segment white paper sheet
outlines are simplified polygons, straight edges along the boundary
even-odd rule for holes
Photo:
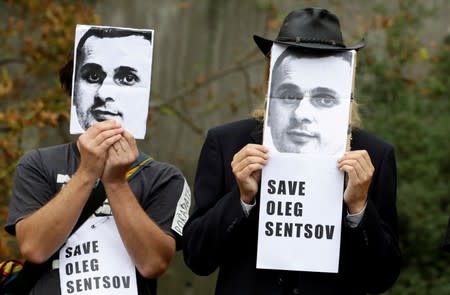
[[[66,243],[61,249],[59,255],[59,266],[61,293],[63,295],[77,294],[90,295],[137,295],[137,289],[136,272],[135,267],[123,243],[112,215],[108,216],[97,217],[93,215],[73,234],[69,238]]]
[[[285,51],[286,47],[274,44],[272,48],[271,73],[269,81],[269,97],[264,125],[263,144],[269,148],[269,162],[262,170],[258,241],[257,268],[336,273],[338,271],[344,182],[344,175],[337,167],[337,161],[345,151],[355,55],[354,51],[345,53],[350,58],[347,62],[341,57],[314,58],[310,56],[302,58],[291,56],[275,66],[277,58]]]
[[[110,119],[117,121],[137,139],[145,138],[148,112],[151,81],[151,72],[154,34],[154,30],[144,30],[114,27],[77,25],[75,38],[73,82],[70,127],[70,134],[77,134],[82,133],[88,128],[97,122]]]

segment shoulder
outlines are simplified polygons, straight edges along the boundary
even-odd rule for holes
[[[262,124],[262,123],[253,118],[247,118],[249,119],[245,119],[225,124],[211,128],[208,132],[210,134],[217,134],[221,135],[234,134],[238,131],[239,131],[239,133],[247,134],[251,132],[256,128],[263,125]]]
[[[395,155],[394,146],[390,143],[368,132],[361,129],[357,129],[352,131],[352,139],[351,144],[352,150],[366,150],[368,153],[374,165],[379,165],[386,160],[390,163],[395,163]]]
[[[173,178],[183,180],[184,182],[184,176],[180,169],[177,167],[173,165],[168,163],[155,160],[154,159],[150,165],[149,164],[149,169],[144,169],[148,171],[147,172],[148,176],[160,181],[168,180]]]
[[[173,165],[168,163],[152,160],[152,162],[144,167],[129,180],[131,186],[135,194],[143,203],[145,199],[159,199],[166,192],[170,192],[171,195],[178,195],[183,190],[186,180],[180,169]]]
[[[58,145],[34,149],[33,149],[28,152],[19,160],[18,165],[23,165],[41,163],[52,163],[60,161],[59,157],[64,157],[70,149],[70,143]]]
[[[239,149],[244,145],[251,142],[256,143],[261,143],[262,139],[262,123],[253,118],[236,121],[212,128],[208,132],[205,142],[207,144],[215,143],[221,146],[226,150],[235,151],[236,148]]]
[[[352,140],[351,145],[353,150],[364,149],[369,150],[367,151],[377,152],[393,150],[394,146],[390,143],[364,130],[360,129],[356,129],[352,131]]]

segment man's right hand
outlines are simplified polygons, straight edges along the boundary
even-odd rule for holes
[[[249,204],[253,203],[253,201],[257,193],[261,176],[261,170],[266,164],[268,160],[268,149],[262,145],[256,144],[248,144],[234,155],[231,165],[233,173],[236,179],[240,192],[240,196],[242,201]]]
[[[96,124],[87,129],[78,139],[77,143],[81,158],[80,165],[78,169],[79,172],[84,173],[91,179],[95,180],[101,177],[103,172],[107,153],[107,151],[111,146],[122,138],[122,134],[124,130],[120,124],[112,120],[108,120]]]

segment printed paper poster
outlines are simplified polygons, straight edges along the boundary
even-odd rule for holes
[[[349,118],[350,101],[353,81],[355,51],[348,51],[325,56],[316,56],[290,49],[275,43],[272,47],[269,84],[269,94],[264,125],[263,144],[269,148],[269,161],[262,171],[257,263],[257,268],[325,272],[338,272],[344,180],[344,175],[337,167],[337,160],[345,153]]]
[[[74,61],[70,130],[70,134],[78,134],[83,132],[95,123],[106,120],[116,120],[137,139],[141,139],[145,137],[149,103],[154,33],[154,30],[143,30],[113,27],[77,25],[75,38]]]

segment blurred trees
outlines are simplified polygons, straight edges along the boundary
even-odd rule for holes
[[[369,46],[359,53],[359,65],[356,85],[363,108],[366,128],[395,144],[398,168],[398,202],[400,241],[403,254],[403,268],[399,279],[389,294],[450,294],[450,256],[442,251],[441,247],[450,211],[450,197],[449,193],[450,165],[449,156],[450,146],[448,138],[450,125],[449,108],[450,66],[450,35],[442,40],[432,40],[427,44],[418,37],[425,20],[433,17],[433,11],[417,2],[400,0],[397,9],[387,11],[382,7],[378,7],[375,13],[366,25],[373,32],[383,32],[382,37],[375,44],[369,42]]]
[[[0,197],[0,224],[5,225],[7,213],[7,206],[11,190],[12,178],[17,160],[24,152],[24,142],[27,136],[33,136],[41,139],[45,137],[49,129],[59,128],[68,118],[70,101],[60,88],[57,74],[59,70],[68,60],[73,49],[74,29],[76,23],[99,23],[98,18],[91,7],[82,1],[14,0],[0,2],[0,37],[2,41],[0,45]],[[0,257],[18,257],[19,255],[13,241],[2,229],[0,235]]]

